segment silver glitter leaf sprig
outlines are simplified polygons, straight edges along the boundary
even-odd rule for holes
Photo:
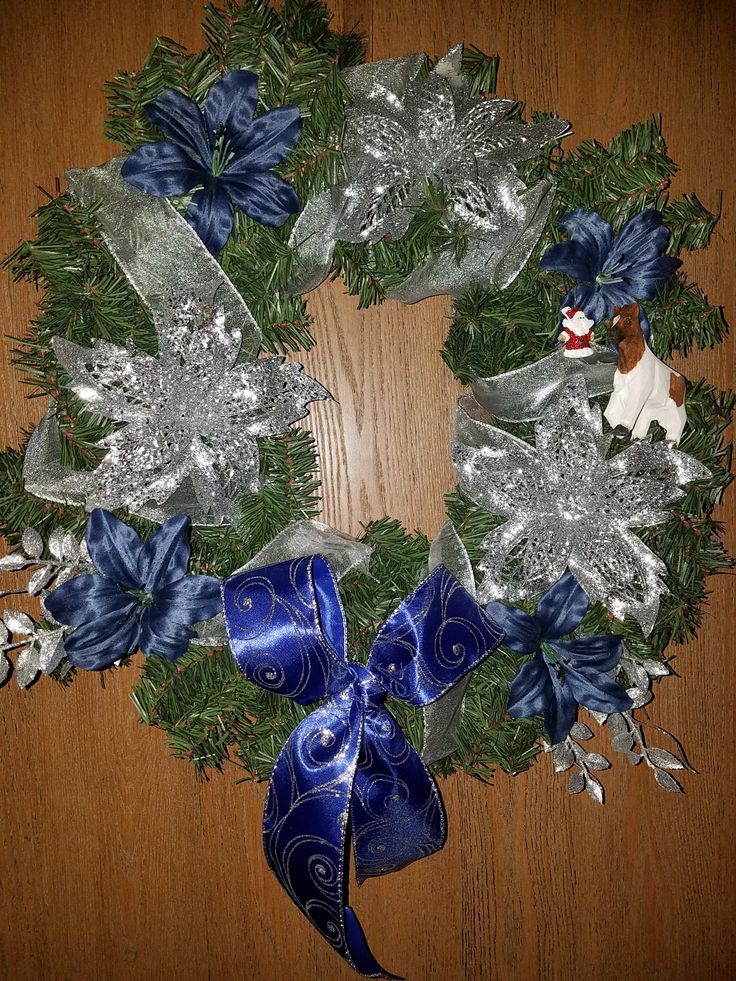
[[[51,674],[58,666],[65,655],[64,640],[68,629],[56,623],[42,604],[48,593],[71,578],[92,569],[85,541],[78,542],[72,533],[58,528],[51,532],[47,544],[49,557],[44,559],[44,541],[36,529],[27,527],[22,536],[20,551],[0,558],[0,571],[22,573],[28,577],[24,587],[3,592],[1,596],[24,594],[40,597],[44,616],[52,625],[44,627],[26,613],[13,609],[5,609],[0,622],[0,685],[8,677],[12,663],[6,654],[12,651],[15,657],[14,674],[17,684],[23,688],[28,687],[40,673]]]
[[[619,620],[630,614],[638,620],[646,636],[656,621],[661,595],[665,593],[666,565],[631,530],[665,523],[671,516],[670,505],[683,496],[681,485],[711,477],[710,471],[696,460],[665,442],[638,441],[609,459],[610,435],[604,435],[600,407],[589,403],[583,378],[575,376],[561,391],[536,426],[536,447],[492,425],[474,420],[461,407],[456,420],[457,441],[452,449],[462,489],[479,506],[506,520],[483,540],[486,555],[479,565],[486,575],[479,590],[479,601],[527,599],[545,590],[569,568],[591,599],[603,603]]]
[[[194,510],[201,524],[231,521],[236,497],[258,488],[259,456],[257,438],[284,433],[292,423],[306,415],[309,402],[330,397],[322,385],[303,373],[300,365],[274,356],[238,363],[241,341],[240,330],[226,323],[224,311],[191,296],[170,294],[167,313],[156,320],[160,354],[156,358],[131,345],[121,347],[99,339],[88,349],[59,337],[53,339],[55,355],[71,379],[71,387],[95,414],[123,425],[99,443],[108,451],[94,472],[77,475],[76,480],[84,483],[85,507],[124,507],[135,513],[148,504],[165,505],[178,491],[177,507],[188,514]]]
[[[541,234],[551,203],[553,184],[550,177],[529,188],[519,179],[515,165],[538,155],[547,144],[569,133],[569,123],[554,118],[529,125],[509,118],[518,104],[513,100],[470,98],[462,68],[462,46],[455,47],[424,78],[419,77],[425,58],[420,55],[359,66],[343,73],[354,97],[347,111],[343,146],[351,175],[347,181],[322,193],[307,204],[293,231],[290,242],[298,251],[301,264],[293,286],[300,293],[312,288],[327,274],[336,241],[375,243],[387,235],[399,240],[409,228],[414,207],[422,201],[427,180],[443,187],[447,193],[447,224],[462,223],[472,232],[472,244],[459,262],[451,254],[431,258],[389,295],[406,303],[439,293],[453,293],[472,282],[493,283],[503,288],[517,276]]]

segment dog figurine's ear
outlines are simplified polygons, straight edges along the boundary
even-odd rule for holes
[[[618,306],[614,306],[612,310],[611,317],[615,317],[621,313],[622,307]]]

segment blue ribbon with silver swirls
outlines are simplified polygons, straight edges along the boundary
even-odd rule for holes
[[[383,703],[387,695],[420,707],[437,700],[499,645],[504,633],[444,566],[437,567],[383,624],[373,644],[367,665],[347,661],[346,621],[333,571],[323,556],[315,555],[238,573],[225,582],[222,593],[230,647],[243,675],[263,688],[305,704],[328,698],[296,727],[281,750],[272,772],[264,813],[264,848],[270,867],[299,909],[355,970],[367,976],[392,978],[372,956],[355,913],[347,904],[347,834],[353,835],[357,881],[399,869],[442,848],[447,834],[440,792],[426,767]]]

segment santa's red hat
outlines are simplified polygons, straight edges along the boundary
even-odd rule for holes
[[[584,311],[583,308],[573,307],[563,307],[561,310],[564,319],[572,320],[579,313],[584,315]]]

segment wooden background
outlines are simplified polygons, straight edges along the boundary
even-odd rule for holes
[[[713,599],[698,642],[676,653],[680,678],[661,685],[652,713],[660,724],[683,737],[699,775],[686,775],[687,796],[666,795],[646,771],[618,763],[604,778],[609,801],[603,809],[586,798],[569,798],[547,761],[514,780],[499,773],[491,787],[458,776],[442,784],[452,831],[445,851],[401,873],[352,889],[353,900],[378,960],[413,981],[571,981],[695,981],[736,976],[733,940],[734,580],[713,581]],[[264,786],[234,783],[234,771],[198,785],[188,764],[170,759],[162,734],[139,725],[127,695],[133,677],[124,671],[109,677],[83,676],[66,692],[44,679],[29,693],[11,683],[0,695],[2,773],[0,977],[17,981],[190,981],[350,979],[354,977],[294,908],[266,869],[259,840]],[[661,112],[671,153],[681,166],[673,191],[694,191],[713,210],[723,189],[723,221],[708,252],[689,256],[685,267],[735,323],[734,252],[734,16],[731,2],[699,0],[332,0],[336,26],[366,32],[371,60],[423,51],[439,54],[461,39],[502,55],[499,92],[557,112],[575,123],[575,138],[608,139],[633,122]],[[406,308],[392,303],[358,314],[355,303],[336,285],[321,288],[312,300],[318,346],[306,359],[308,369],[330,387],[338,402],[316,406],[311,419],[322,451],[326,520],[348,531],[387,512],[433,535],[443,519],[442,495],[454,482],[446,449],[457,388],[438,356],[451,307],[444,297]],[[201,45],[200,4],[192,0],[2,0],[2,148],[0,250],[5,254],[35,227],[28,216],[69,166],[93,166],[116,152],[103,139],[103,82],[120,69],[139,67],[155,34],[166,34],[196,51]],[[2,366],[2,443],[17,443],[20,427],[37,420],[41,404],[27,401],[15,375]],[[690,358],[687,374],[733,386],[733,344]],[[38,297],[3,280],[2,332],[22,333]]]

